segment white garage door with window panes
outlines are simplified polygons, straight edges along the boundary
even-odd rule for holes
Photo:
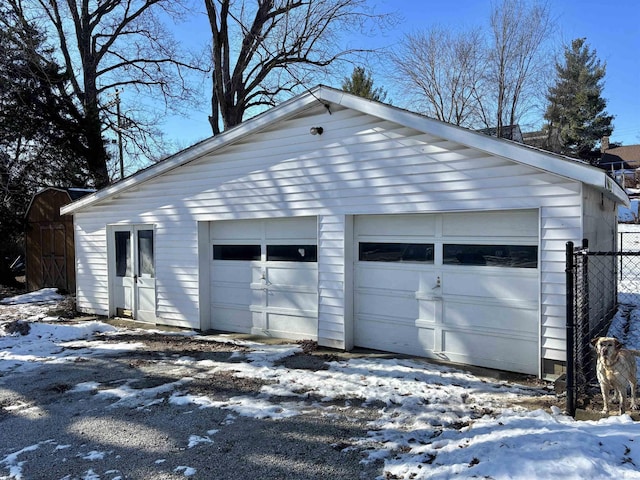
[[[210,223],[211,257],[211,325],[213,329],[297,339],[317,339],[317,282],[317,222],[315,217],[299,218],[260,220],[222,221]]]
[[[356,246],[354,343],[358,346],[438,358],[455,362],[526,373],[537,374],[539,362],[539,332],[538,214],[536,210],[519,211],[400,215],[378,215],[355,217],[355,236]]]

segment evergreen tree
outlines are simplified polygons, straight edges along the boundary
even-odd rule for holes
[[[342,90],[364,98],[384,103],[387,93],[382,87],[374,88],[374,82],[370,73],[367,72],[364,67],[355,67],[352,73],[351,77],[344,77],[342,84]]]
[[[584,38],[573,40],[570,47],[565,47],[563,64],[556,63],[557,78],[555,84],[549,88],[547,99],[549,103],[545,113],[546,127],[549,137],[550,148],[556,152],[580,158],[595,163],[600,154],[595,149],[602,137],[611,135],[613,128],[612,123],[613,117],[606,112],[606,100],[602,97],[603,81],[606,71],[606,65],[600,62],[595,51],[590,49]]]
[[[9,271],[7,261],[22,251],[25,211],[33,194],[43,186],[83,186],[88,175],[85,161],[79,153],[84,142],[83,134],[77,127],[77,109],[67,94],[69,80],[62,69],[55,62],[46,46],[46,38],[34,25],[24,22],[5,8],[0,7],[0,239],[0,284],[10,285],[15,282]]]

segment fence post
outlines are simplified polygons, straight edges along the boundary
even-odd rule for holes
[[[574,243],[570,241],[566,243],[566,267],[565,271],[566,275],[566,410],[569,416],[574,417],[576,408],[575,400],[574,355],[574,330],[575,326],[574,309]]]
[[[575,349],[574,367],[575,373],[574,380],[574,384],[576,392],[585,387],[587,378],[589,351],[584,351],[584,346],[588,345],[589,337],[594,326],[592,317],[591,306],[591,294],[592,284],[590,280],[589,268],[590,260],[588,253],[589,245],[588,239],[582,239],[581,254],[579,260],[579,266],[574,265],[574,269],[579,273],[579,282],[577,289],[579,293],[578,299],[574,298],[579,309],[577,317],[574,317],[574,330],[575,338],[574,343]],[[576,285],[574,283],[574,293],[576,290]]]
[[[616,251],[622,252],[623,250],[624,240],[623,238],[624,232],[619,232],[620,238],[620,242],[618,246],[617,247]],[[621,282],[623,278],[623,270],[622,272],[623,266],[623,258],[621,254],[619,257],[620,278]],[[617,295],[617,290],[616,293]]]

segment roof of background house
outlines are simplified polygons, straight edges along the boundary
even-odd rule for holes
[[[96,190],[97,189],[85,188],[67,188],[66,190],[70,197],[72,201],[74,201],[87,195],[95,192]]]
[[[640,167],[640,145],[630,145],[628,146],[620,146],[606,150],[603,154],[600,161],[599,166],[606,169],[612,168],[616,170],[621,169],[634,169]]]
[[[520,143],[524,143],[523,138],[523,134],[521,131],[520,126],[516,124],[517,125],[506,125],[502,127],[502,133],[501,138],[514,141]],[[498,129],[497,127],[493,127],[489,128],[484,128],[475,131],[494,137],[498,137],[497,133]]]

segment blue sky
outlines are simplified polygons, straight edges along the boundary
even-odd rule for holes
[[[614,116],[614,130],[611,140],[627,145],[640,143],[640,0],[549,0],[549,6],[558,26],[558,40],[566,45],[576,38],[585,37],[591,48],[596,50],[598,58],[606,63],[607,71],[603,96],[608,100],[607,111]],[[375,40],[382,44],[393,45],[406,33],[428,28],[433,24],[454,27],[486,26],[492,2],[488,0],[371,0],[376,6],[376,11],[395,11],[403,18],[396,30]],[[209,136],[211,132],[207,119],[210,109],[210,96],[209,85],[204,85],[202,103],[191,111],[187,117],[178,119],[171,117],[164,128],[169,138],[174,139],[182,148]],[[189,34],[182,35],[183,41],[193,41],[209,35],[205,17],[200,16],[181,29]],[[380,76],[374,74],[376,85],[386,87],[393,101],[393,88]],[[339,88],[343,77],[322,82]]]

